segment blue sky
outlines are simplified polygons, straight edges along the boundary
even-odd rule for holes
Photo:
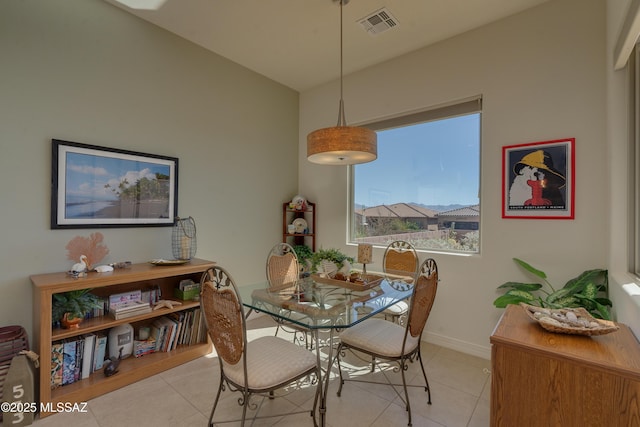
[[[452,204],[471,205],[479,203],[480,155],[480,113],[468,115],[382,131],[378,131],[378,159],[372,162],[355,166],[355,204],[370,206],[403,202],[430,205],[448,205]]]

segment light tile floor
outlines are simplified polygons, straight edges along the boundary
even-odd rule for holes
[[[206,426],[218,383],[219,374],[218,359],[212,354],[88,401],[87,413],[59,413],[34,422],[35,427],[48,427],[195,426]],[[489,425],[490,361],[423,342],[422,353],[432,393],[432,405],[428,405],[426,393],[422,387],[411,387],[409,391],[412,405],[413,426],[420,427],[455,426],[484,427]],[[341,397],[335,395],[338,387],[337,370],[334,365],[328,394],[327,423],[328,427],[399,426],[407,425],[407,414],[392,387],[352,382],[344,383]],[[285,412],[298,407],[310,409],[315,389],[306,385],[282,399],[265,400],[260,414]],[[280,427],[314,425],[307,413],[280,418],[261,419],[247,425]],[[249,339],[274,333],[275,325],[270,318],[263,316],[248,321]],[[241,414],[236,403],[238,394],[225,391],[215,417],[235,417]],[[368,373],[369,361],[349,353],[343,365],[351,376],[359,376]],[[418,384],[422,376],[418,363],[411,363],[406,376],[410,384]],[[240,423],[230,423],[223,426],[236,426]]]

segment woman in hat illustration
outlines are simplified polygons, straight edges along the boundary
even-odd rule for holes
[[[554,168],[552,156],[547,152],[542,150],[538,150],[525,155],[515,164],[513,169],[515,176],[509,191],[509,206],[545,206],[564,207],[564,198],[560,189],[565,186],[565,177],[558,171]]]

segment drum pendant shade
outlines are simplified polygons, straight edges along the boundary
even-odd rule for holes
[[[310,162],[328,165],[347,165],[371,162],[377,158],[377,134],[370,129],[359,127],[347,126],[344,112],[343,89],[343,50],[342,35],[343,31],[342,18],[342,8],[349,0],[337,0],[340,4],[340,98],[338,120],[337,126],[315,130],[307,135],[307,157]]]

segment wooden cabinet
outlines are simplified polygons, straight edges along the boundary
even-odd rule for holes
[[[526,316],[521,307],[512,305],[506,308],[490,339],[492,346],[491,426],[565,426],[640,426],[640,345],[630,329],[622,323],[618,331],[605,335],[592,337],[551,333],[546,331]]]
[[[130,357],[121,361],[118,374],[106,378],[102,371],[93,372],[88,378],[51,390],[51,346],[53,342],[65,339],[71,339],[87,333],[102,331],[124,323],[130,323],[134,326],[153,322],[154,318],[173,312],[199,307],[199,301],[179,301],[183,304],[170,309],[164,308],[118,321],[107,315],[86,320],[81,325],[80,329],[62,329],[52,327],[52,294],[81,289],[92,288],[92,293],[103,296],[150,287],[158,287],[162,293],[162,299],[173,299],[173,289],[178,286],[180,280],[187,279],[199,282],[203,272],[216,263],[204,260],[194,259],[188,263],[175,266],[155,266],[148,263],[134,264],[130,268],[120,269],[107,273],[90,273],[85,277],[75,279],[63,272],[30,276],[33,286],[33,323],[35,340],[34,351],[40,355],[39,389],[40,403],[56,405],[61,402],[83,402],[207,354],[211,351],[211,345],[209,341],[200,344],[179,346],[174,351],[153,353],[138,358]],[[49,415],[44,411],[41,416]]]
[[[317,230],[316,227],[316,204],[311,202],[307,201],[305,210],[298,210],[290,208],[289,203],[283,203],[283,243],[288,243],[292,245],[306,245],[315,253],[315,243]],[[306,229],[301,229],[301,227],[295,227],[297,219],[305,220],[302,224],[306,223]],[[289,230],[289,225],[293,225],[295,230]]]

